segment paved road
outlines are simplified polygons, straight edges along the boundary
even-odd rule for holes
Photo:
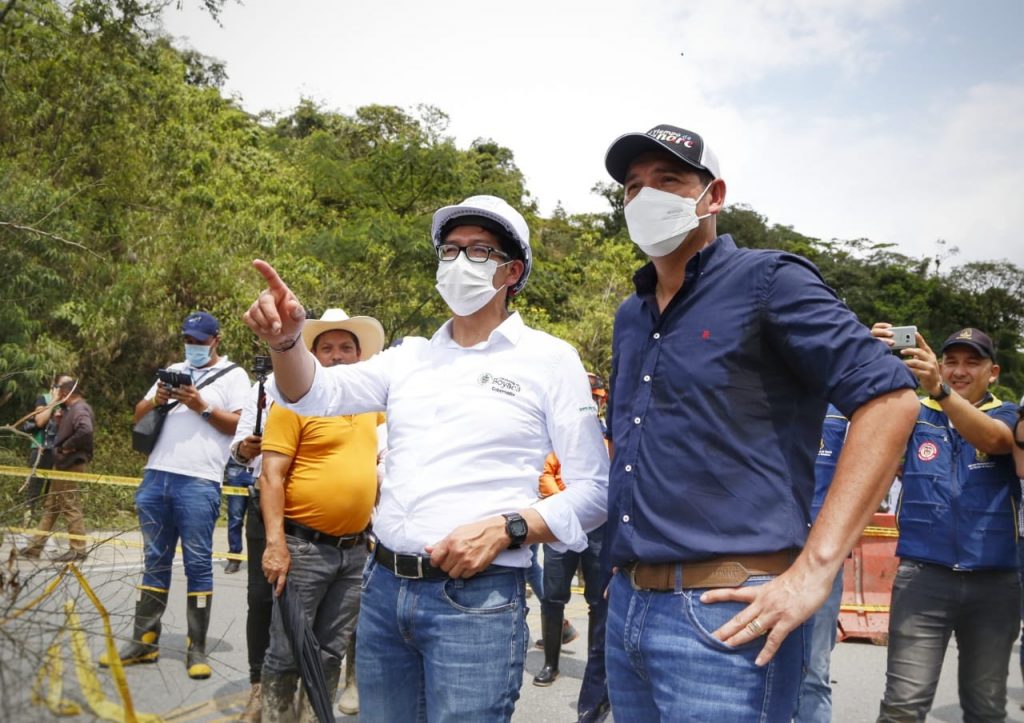
[[[184,670],[185,626],[185,579],[179,561],[175,568],[170,604],[165,616],[159,663],[127,669],[127,680],[137,710],[157,714],[170,721],[230,721],[242,708],[249,689],[245,642],[245,568],[237,575],[225,575],[223,561],[215,562],[215,592],[210,637],[214,675],[207,681],[190,681]],[[47,708],[30,702],[32,684],[47,649],[57,640],[64,663],[63,694],[84,706],[85,697],[76,675],[68,635],[58,636],[65,618],[64,600],[74,599],[93,659],[102,649],[102,621],[76,581],[67,580],[28,613],[6,623],[1,620],[36,597],[54,577],[59,567],[18,562],[19,579],[24,585],[15,605],[10,605],[10,588],[0,599],[0,721],[53,721],[54,716]],[[559,680],[549,688],[536,688],[529,682],[542,665],[542,652],[531,648],[526,663],[527,672],[514,719],[517,723],[560,723],[575,720],[575,701],[585,663],[586,609],[581,596],[575,596],[567,611],[582,636],[564,649]],[[854,723],[873,721],[884,684],[885,648],[863,643],[840,643],[833,656],[835,721]],[[142,565],[137,533],[124,533],[92,555],[81,569],[110,613],[115,635],[123,638],[130,633],[134,589]],[[955,647],[950,647],[930,721],[962,721],[956,690]],[[1024,689],[1016,671],[1016,656],[1010,680],[1009,721],[1024,721],[1019,704],[1024,698]],[[117,700],[108,671],[98,671],[104,697]],[[531,599],[530,629],[539,632],[539,605]],[[226,531],[218,528],[215,550],[226,550]],[[69,720],[96,720],[88,711]],[[9,543],[0,548],[0,559],[7,560]]]

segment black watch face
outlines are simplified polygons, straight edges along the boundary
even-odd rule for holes
[[[522,541],[526,537],[528,529],[525,521],[520,517],[514,517],[512,518],[507,518],[507,529],[510,537],[512,538],[513,542]]]

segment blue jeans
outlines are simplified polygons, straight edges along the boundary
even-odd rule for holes
[[[795,712],[808,641],[807,623],[792,631],[769,664],[758,668],[754,662],[763,645],[763,638],[735,648],[724,645],[711,634],[747,606],[740,602],[701,603],[699,598],[705,589],[686,589],[673,592],[634,591],[627,573],[614,575],[609,587],[606,651],[608,683],[615,723],[650,723],[658,721],[790,721]],[[752,577],[743,586],[764,584],[770,577]]]
[[[180,538],[189,593],[209,593],[213,590],[212,561],[213,531],[219,514],[221,494],[218,484],[208,480],[155,470],[146,470],[135,495],[135,502],[144,540],[144,563],[143,586],[163,590],[170,589],[172,567],[176,546]]]
[[[810,648],[807,668],[800,689],[798,709],[795,719],[796,723],[818,723],[831,720],[832,716],[830,677],[830,657],[836,643],[837,631],[837,622],[841,604],[843,588],[843,573],[842,568],[837,575],[830,593],[824,604],[809,621],[812,627],[810,638]]]
[[[893,585],[887,656],[886,687],[878,721],[924,720],[933,702],[950,637],[955,633],[958,649],[958,690],[965,721],[1005,720],[1008,670],[1014,642],[1019,634],[1021,586],[1017,570],[957,571],[942,566],[903,559],[898,566]]]
[[[361,609],[357,627],[357,672],[361,723],[425,722],[450,723],[510,721],[521,685],[527,641],[525,614],[525,569],[493,566],[468,579],[409,580],[397,577],[370,557],[363,575]]]
[[[244,519],[248,505],[248,497],[240,495],[227,495],[227,513],[229,553],[242,553]],[[225,470],[224,485],[248,489],[252,487],[254,481],[251,470],[230,461]]]
[[[320,647],[322,665],[330,681],[332,671],[337,674],[350,637],[354,629],[360,606],[360,582],[367,555],[365,544],[344,550],[328,544],[319,544],[286,535],[286,542],[291,560],[286,582],[287,592],[293,604],[300,603]],[[270,640],[264,663],[264,674],[297,673],[299,668],[286,632],[279,605],[275,600],[270,631]]]

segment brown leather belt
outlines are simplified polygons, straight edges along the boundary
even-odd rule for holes
[[[739,586],[752,576],[781,574],[791,565],[800,552],[795,550],[788,550],[770,554],[729,556],[691,563],[647,563],[637,562],[627,567],[633,589],[656,591],[673,591],[677,589],[677,572],[681,576],[681,589],[729,587]]]

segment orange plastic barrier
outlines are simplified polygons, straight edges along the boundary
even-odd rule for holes
[[[839,618],[839,639],[854,638],[864,638],[880,644],[887,643],[892,585],[898,564],[895,554],[898,535],[894,514],[876,513],[844,565],[844,586]]]

